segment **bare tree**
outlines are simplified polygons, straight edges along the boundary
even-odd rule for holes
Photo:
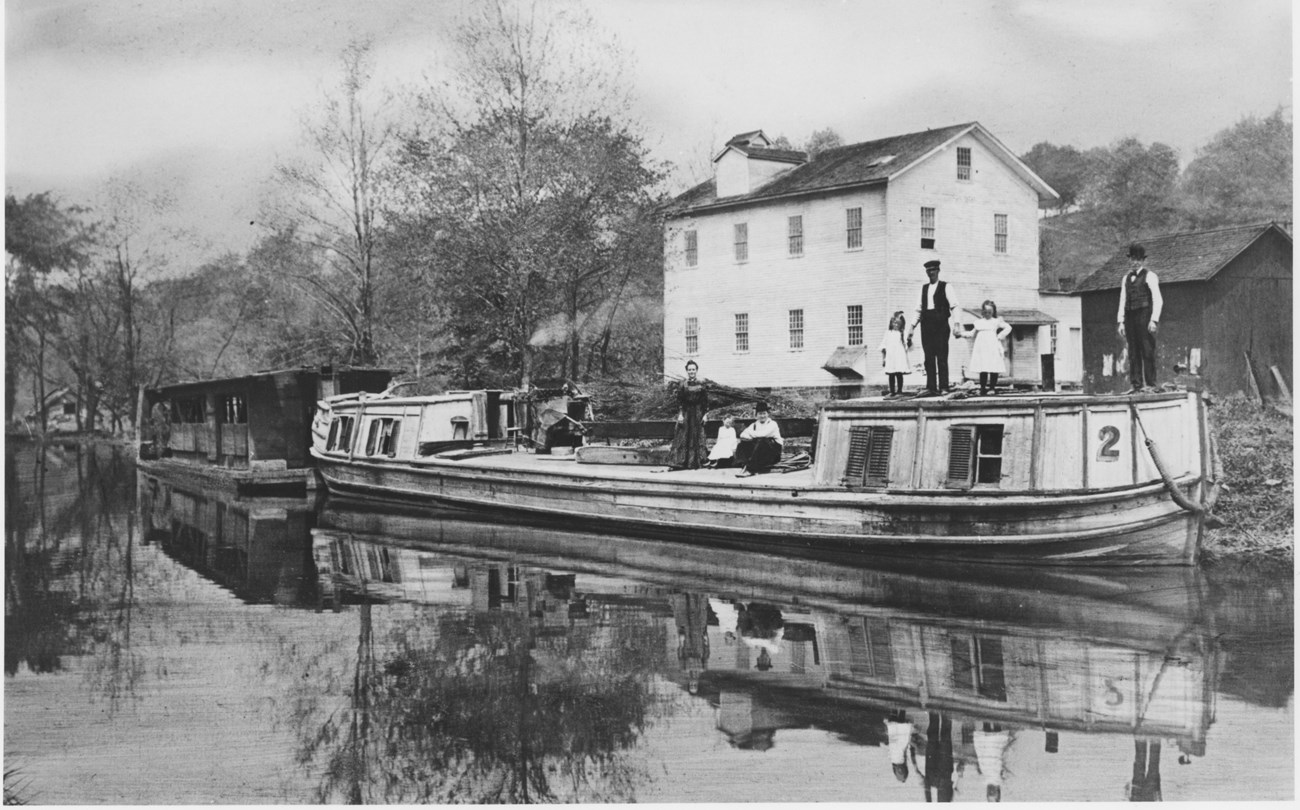
[[[373,64],[371,44],[366,40],[351,43],[342,54],[342,79],[336,90],[327,95],[314,115],[304,120],[303,130],[309,154],[300,160],[283,162],[277,167],[276,178],[284,197],[271,203],[267,218],[278,231],[294,231],[325,258],[325,265],[293,276],[293,280],[331,313],[350,338],[349,362],[371,365],[378,360],[375,336],[377,307],[378,239],[382,224],[384,188],[382,169],[394,142],[394,125],[386,121],[392,101],[388,94],[371,92]]]

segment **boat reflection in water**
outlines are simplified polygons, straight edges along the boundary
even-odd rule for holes
[[[989,801],[1001,799],[1009,746],[1035,745],[1050,755],[1062,751],[1062,735],[1102,735],[1134,753],[1132,773],[1119,774],[1096,798],[1114,798],[1121,787],[1133,801],[1160,799],[1162,756],[1186,763],[1205,754],[1207,731],[1214,719],[1218,657],[1198,570],[1178,568],[1130,572],[982,568],[981,583],[966,582],[959,567],[868,569],[836,559],[799,559],[483,521],[454,513],[376,511],[361,504],[329,502],[311,534],[320,598],[327,604],[398,602],[443,606],[472,615],[509,613],[529,623],[532,690],[546,695],[546,674],[564,669],[591,684],[611,677],[611,669],[589,657],[617,658],[633,641],[608,630],[608,616],[631,605],[666,629],[661,675],[715,708],[716,726],[734,748],[761,751],[777,746],[780,730],[818,728],[860,745],[887,747],[893,779],[915,786],[929,800],[952,801],[956,778],[965,773],[964,794],[976,778]],[[410,663],[392,659],[382,666],[402,672]]]

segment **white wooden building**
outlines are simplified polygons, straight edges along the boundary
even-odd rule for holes
[[[1010,382],[1041,382],[1042,354],[1051,354],[1057,383],[1081,379],[1080,310],[1075,298],[1039,293],[1037,214],[1040,200],[1056,199],[1055,192],[979,123],[967,123],[827,150],[810,160],[801,152],[773,148],[761,130],[734,136],[714,159],[715,177],[677,197],[665,220],[665,374],[679,377],[688,358],[699,362],[702,376],[733,386],[840,389],[849,394],[885,382],[878,349],[892,312],[904,310],[910,322],[919,304],[924,262],[937,258],[969,324],[985,299],[993,299],[1015,332],[1009,342]],[[949,361],[951,380],[961,381],[971,342],[952,339]],[[918,367],[922,360],[919,332],[910,358]],[[923,373],[904,378],[908,387],[924,386]]]

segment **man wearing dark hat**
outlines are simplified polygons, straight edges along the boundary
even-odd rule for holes
[[[950,390],[948,374],[948,352],[950,335],[959,334],[960,327],[953,316],[959,309],[952,287],[939,280],[940,260],[929,260],[924,265],[929,281],[921,289],[920,304],[916,310],[916,315],[908,332],[909,346],[916,328],[920,325],[928,396],[933,396]]]
[[[1145,249],[1141,244],[1133,243],[1128,252],[1130,267],[1121,284],[1117,318],[1119,336],[1127,342],[1128,360],[1131,385],[1130,393],[1154,390],[1156,382],[1156,337],[1163,304],[1157,276],[1145,267]]]
[[[783,443],[778,424],[770,418],[770,411],[766,402],[759,401],[755,408],[756,421],[742,432],[734,456],[734,463],[742,467],[736,477],[749,477],[768,470],[780,461]]]

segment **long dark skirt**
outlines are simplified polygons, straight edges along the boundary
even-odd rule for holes
[[[737,446],[734,458],[736,466],[741,466],[747,471],[752,473],[765,472],[781,460],[782,445],[772,438],[765,437],[757,439],[742,439]]]

